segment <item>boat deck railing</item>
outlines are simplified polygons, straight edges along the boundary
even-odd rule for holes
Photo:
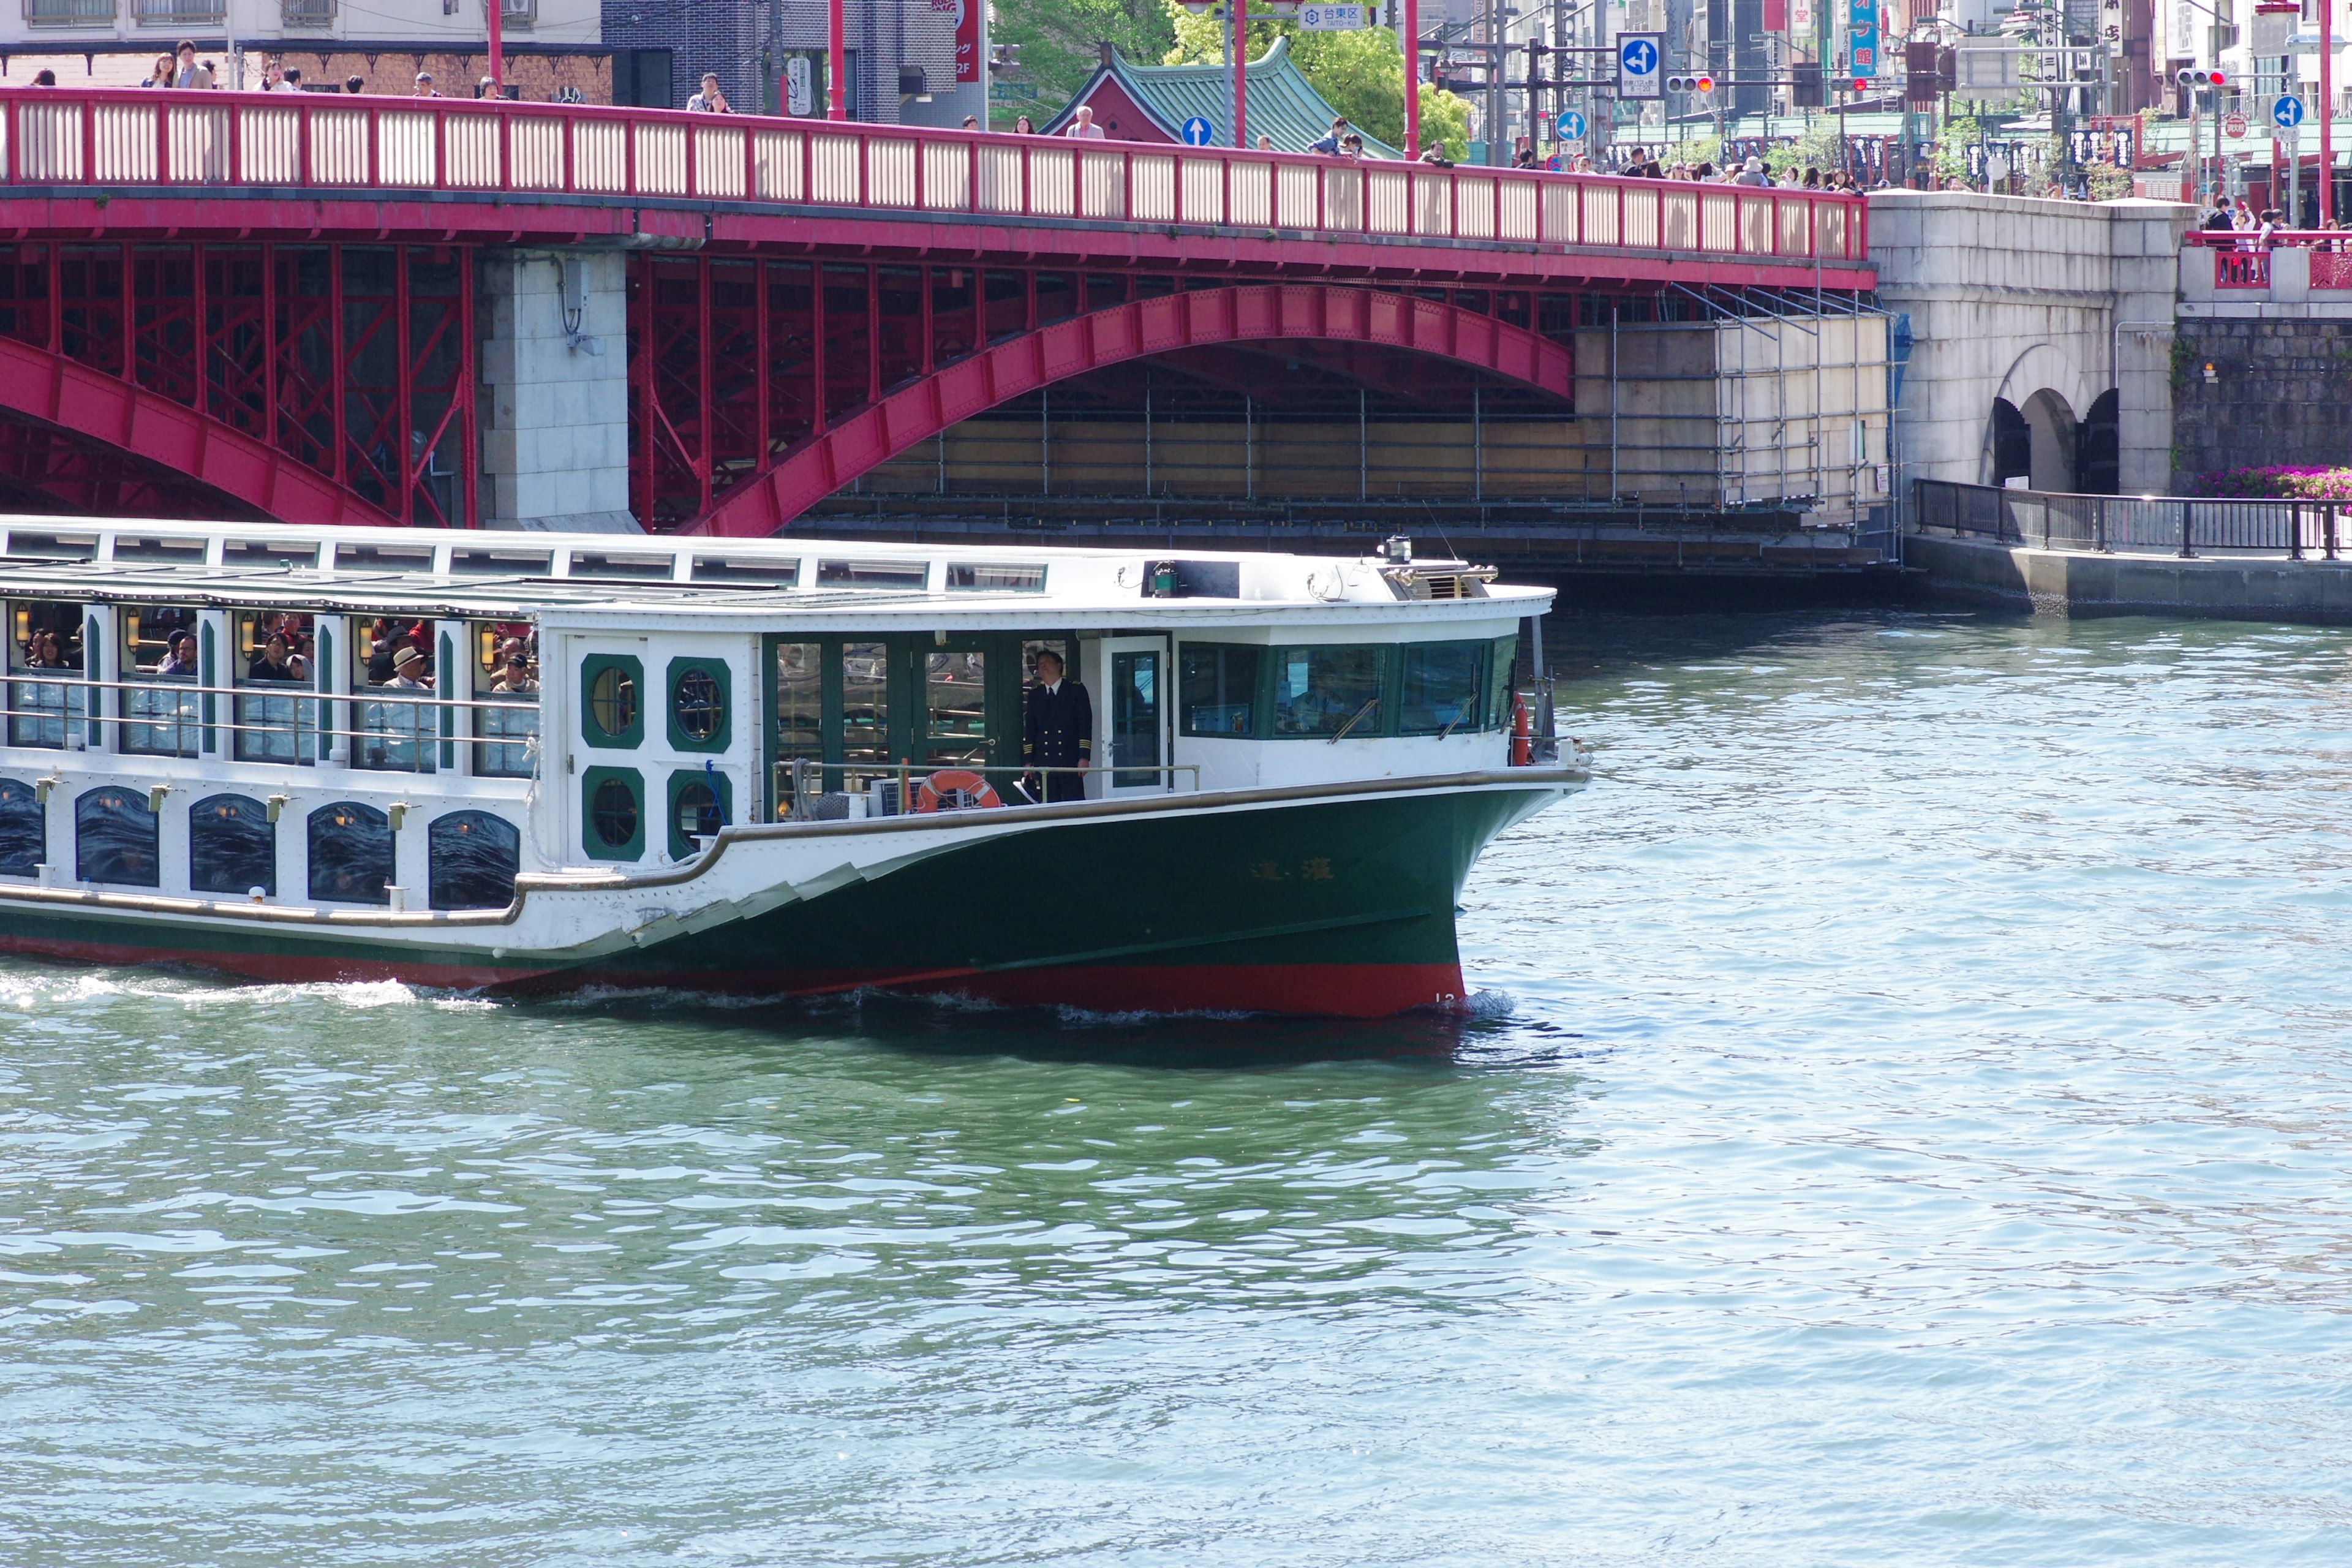
[[[425,773],[456,769],[457,746],[476,747],[470,771],[474,776],[529,778],[536,769],[541,710],[535,694],[444,698],[432,691],[368,689],[347,692],[320,692],[305,688],[223,685],[152,675],[107,680],[68,670],[12,670],[6,679],[5,737],[9,746],[58,751],[110,749],[120,754],[194,759],[212,753],[244,762],[346,765],[366,771]],[[118,693],[111,713],[91,700]]]
[[[790,821],[855,820],[914,814],[977,809],[1015,809],[1059,803],[1048,799],[1051,779],[1078,779],[1082,792],[1087,778],[1100,776],[1109,788],[1163,788],[1171,793],[1201,791],[1200,768],[1195,764],[1107,764],[1034,767],[950,763],[828,763],[799,757],[773,764],[778,818]]]

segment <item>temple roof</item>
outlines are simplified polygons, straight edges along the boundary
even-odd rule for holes
[[[1183,123],[1197,115],[1214,126],[1218,144],[1230,144],[1233,86],[1230,68],[1223,65],[1138,66],[1114,54],[1043,129],[1044,134],[1058,134],[1081,105],[1087,104],[1107,83],[1116,83],[1171,142],[1181,142]],[[1253,146],[1260,134],[1270,135],[1277,151],[1302,153],[1327,133],[1337,111],[1318,93],[1289,53],[1289,37],[1281,36],[1247,69],[1246,128]],[[1404,153],[1357,127],[1369,158],[1402,159]]]

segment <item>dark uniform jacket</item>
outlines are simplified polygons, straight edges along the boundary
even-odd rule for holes
[[[1077,767],[1088,763],[1094,720],[1090,700],[1085,686],[1066,676],[1055,690],[1040,683],[1030,688],[1025,700],[1024,758],[1028,767]]]

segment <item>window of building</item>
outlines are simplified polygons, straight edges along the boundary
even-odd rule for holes
[[[1486,694],[1484,680],[1486,645],[1483,642],[1408,644],[1400,648],[1399,732],[1408,734],[1448,734],[1462,730],[1477,730]]]
[[[223,794],[198,800],[189,810],[190,886],[193,891],[243,896],[257,889],[273,898],[277,892],[276,828],[263,802],[241,795]]]
[[[317,650],[312,616],[268,609],[235,612],[232,661],[236,687],[234,755],[240,761],[310,763],[319,755],[320,702],[292,694],[315,689]]]
[[[373,807],[353,802],[340,802],[319,808],[310,816],[308,826],[308,885],[311,900],[388,905],[387,889],[396,879],[394,839],[386,814]]]
[[[694,658],[671,660],[667,672],[670,698],[669,742],[675,749],[690,752],[715,752],[726,750],[730,741],[729,711],[731,695],[731,671],[724,659]]]
[[[77,879],[86,882],[151,888],[160,887],[159,821],[144,794],[117,785],[103,785],[84,793],[76,803]]]
[[[194,607],[157,605],[123,606],[119,615],[121,668],[127,686],[122,695],[124,722],[121,728],[123,751],[136,754],[194,757],[199,753],[201,705],[195,688],[201,673],[198,612]]]
[[[644,725],[641,695],[644,682],[643,663],[634,657],[618,655],[591,655],[583,661],[580,689],[585,700],[583,705],[583,733],[589,745],[605,748],[634,748],[642,742]]]
[[[31,783],[0,777],[0,876],[30,877],[36,875],[37,867],[47,860],[46,825],[47,812]]]
[[[1042,564],[966,563],[950,563],[947,568],[946,586],[953,592],[1002,593],[1043,593],[1046,587],[1046,568]]]
[[[1273,651],[1272,732],[1276,737],[1326,737],[1380,733],[1387,648],[1377,647],[1284,647]]]
[[[582,786],[584,813],[583,850],[592,858],[610,860],[636,860],[644,855],[645,814],[642,777],[635,770],[599,766],[583,769]]]
[[[82,613],[78,604],[17,600],[5,605],[10,674],[52,673],[60,679],[10,681],[7,689],[7,742],[12,745],[62,749],[68,744],[74,727],[86,714],[86,689],[79,682],[84,668]]]
[[[1251,739],[1258,733],[1258,685],[1265,649],[1256,647],[1185,643],[1180,656],[1180,717],[1182,732],[1188,735]]]
[[[502,817],[481,811],[462,811],[437,817],[428,830],[428,898],[433,910],[503,909],[512,902],[520,859],[519,828]]]

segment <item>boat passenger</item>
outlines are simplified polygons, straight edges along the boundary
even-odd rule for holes
[[[490,689],[495,694],[536,694],[540,685],[531,673],[528,656],[518,645],[506,654],[502,671]]]
[[[1024,763],[1030,771],[1022,783],[1030,798],[1049,803],[1085,799],[1085,774],[1073,772],[1049,772],[1043,774],[1042,794],[1036,785],[1037,769],[1082,769],[1090,763],[1093,717],[1089,694],[1080,682],[1065,679],[1065,663],[1059,655],[1047,648],[1035,657],[1035,682],[1026,695],[1024,720]]]
[[[394,677],[385,684],[391,689],[418,690],[431,689],[430,667],[424,655],[412,645],[404,642],[394,657]]]
[[[167,656],[156,666],[155,675],[194,677],[197,672],[197,647],[195,637],[185,629],[173,631],[167,640]]]
[[[273,631],[268,636],[263,648],[249,660],[248,679],[287,681],[299,679],[291,666],[291,649],[285,633]]]

